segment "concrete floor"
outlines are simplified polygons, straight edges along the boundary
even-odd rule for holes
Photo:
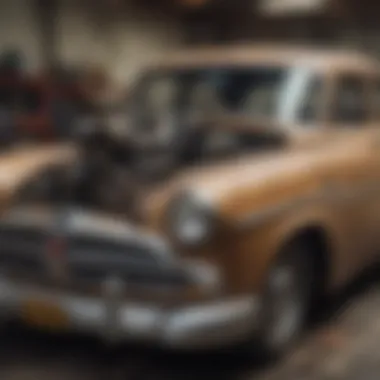
[[[375,270],[365,276],[340,295],[330,306],[323,309],[318,319],[300,344],[279,363],[262,363],[258,357],[248,359],[237,355],[221,354],[196,355],[151,351],[144,349],[126,348],[116,353],[93,341],[76,337],[54,337],[39,333],[12,328],[6,330],[0,336],[0,380],[7,380],[85,380],[89,379],[126,380],[154,380],[189,379],[248,380],[252,379],[265,380],[329,379],[362,380],[378,379],[380,371],[380,270]]]

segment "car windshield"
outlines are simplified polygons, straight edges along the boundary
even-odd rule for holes
[[[276,120],[295,118],[296,104],[299,103],[301,84],[305,82],[302,78],[302,70],[297,70],[283,66],[279,67],[265,66],[266,67],[234,68],[216,68],[157,71],[146,74],[137,85],[134,100],[134,108],[143,120],[160,118],[166,115],[171,115],[192,118],[192,120],[226,112],[244,115],[255,119]]]

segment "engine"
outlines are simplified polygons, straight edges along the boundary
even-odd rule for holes
[[[284,141],[282,137],[275,134],[259,132],[245,129],[226,128],[222,129],[200,126],[187,130],[186,136],[168,146],[155,144],[154,139],[149,145],[133,139],[125,140],[112,134],[105,128],[95,123],[89,123],[80,129],[76,137],[81,152],[80,157],[75,163],[64,166],[49,168],[45,170],[26,184],[20,195],[21,201],[36,202],[48,202],[56,204],[67,204],[125,214],[138,217],[138,200],[146,190],[173,176],[179,171],[195,165],[209,165],[216,161],[224,160],[237,155],[264,149],[276,149],[283,145]]]

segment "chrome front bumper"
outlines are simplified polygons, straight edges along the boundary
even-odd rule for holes
[[[54,293],[44,288],[33,288],[28,285],[18,284],[4,277],[0,277],[0,314],[3,320],[23,318],[25,304],[30,300],[37,300],[60,310],[67,320],[65,329],[95,335],[107,341],[119,342],[126,341],[146,342],[156,345],[179,349],[213,348],[242,340],[254,331],[258,305],[255,297],[245,297],[169,309],[149,304],[128,303],[127,301],[119,302],[109,298],[93,298],[65,293]]]

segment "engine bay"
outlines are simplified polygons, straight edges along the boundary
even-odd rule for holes
[[[125,214],[130,217],[139,213],[135,209],[139,203],[138,199],[148,189],[171,178],[187,168],[208,165],[249,153],[282,147],[285,141],[284,136],[274,132],[269,128],[237,128],[235,124],[225,119],[221,127],[216,127],[216,123],[202,123],[182,130],[182,135],[177,137],[176,141],[161,145],[154,141],[148,142],[133,138],[123,139],[110,133],[109,129],[94,124],[77,135],[76,140],[80,152],[79,157],[74,163],[52,167],[42,171],[25,185],[20,194],[20,200],[24,202],[37,202],[74,205],[87,208]]]

